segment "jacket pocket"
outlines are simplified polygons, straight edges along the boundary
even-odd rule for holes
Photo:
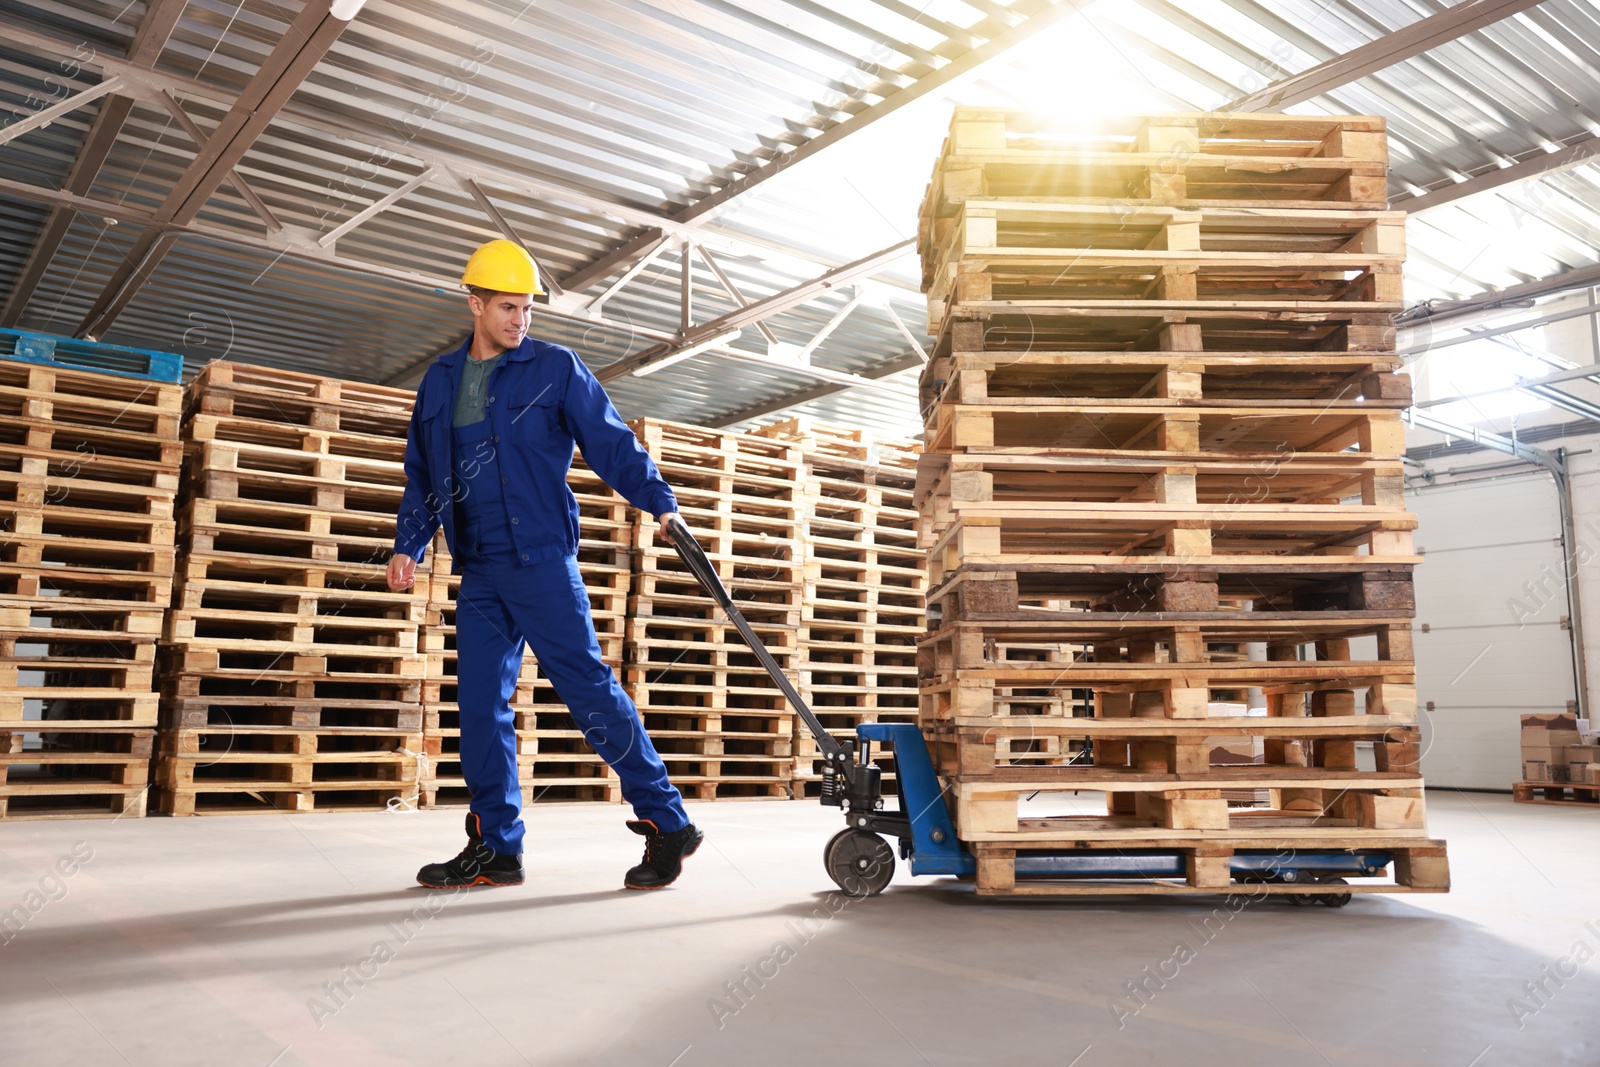
[[[543,443],[552,436],[556,422],[556,397],[554,389],[547,386],[538,391],[531,391],[525,395],[511,395],[508,407],[509,427],[513,440],[531,443]]]

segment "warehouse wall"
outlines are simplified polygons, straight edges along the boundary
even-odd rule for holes
[[[1569,613],[1556,486],[1550,474],[1493,451],[1481,450],[1426,462],[1442,483],[1410,491],[1407,499],[1421,522],[1416,541],[1427,560],[1417,571],[1416,648],[1420,712],[1428,742],[1423,767],[1430,785],[1503,789],[1520,777],[1518,716],[1565,711],[1577,695],[1572,635],[1562,622]],[[1502,381],[1485,380],[1475,392],[1505,388],[1517,374],[1539,374],[1555,368],[1517,359],[1517,350],[1553,356],[1577,365],[1593,363],[1600,352],[1600,333],[1594,316],[1579,316],[1479,344],[1429,349],[1427,330],[1412,331],[1403,345],[1420,352],[1410,365],[1419,401],[1447,394],[1462,363],[1507,361]],[[1586,662],[1595,665],[1596,677],[1589,680],[1586,705],[1594,708],[1600,676],[1600,435],[1537,440],[1541,449],[1568,449],[1577,537],[1574,545]],[[1543,426],[1582,423],[1580,416],[1559,409],[1521,410],[1512,421],[1509,393],[1433,410],[1448,419],[1520,436]],[[1541,314],[1577,310],[1591,304],[1590,293],[1578,291],[1540,305]],[[1442,436],[1412,429],[1407,438],[1412,447],[1443,442]],[[1595,388],[1576,380],[1561,387],[1579,397],[1595,399]],[[1515,309],[1481,324],[1492,327],[1527,315]]]
[[[1520,777],[1518,727],[1521,714],[1563,712],[1574,695],[1571,643],[1561,620],[1566,613],[1556,491],[1549,477],[1541,472],[1488,481],[1424,489],[1408,495],[1420,521],[1417,542],[1427,561],[1416,572],[1416,647],[1419,707],[1424,733],[1423,771],[1430,785],[1504,790]],[[1600,607],[1600,576],[1595,575],[1596,607]],[[1600,631],[1600,616],[1591,624]]]

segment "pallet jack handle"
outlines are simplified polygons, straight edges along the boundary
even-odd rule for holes
[[[669,524],[672,544],[680,558],[699,583],[725,612],[761,664],[808,727],[824,757],[831,761],[838,760],[843,748],[831,735],[802,698],[739,610],[704,551],[682,519],[674,517]]]

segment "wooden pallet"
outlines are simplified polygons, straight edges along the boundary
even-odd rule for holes
[[[868,430],[826,423],[807,416],[796,416],[756,428],[754,435],[798,444],[807,471],[853,472],[858,480],[880,485],[880,479],[894,479],[896,471],[915,471],[920,447],[908,439],[882,437]]]
[[[421,601],[393,600],[389,603],[358,600],[329,590],[313,597],[295,596],[293,590],[279,590],[247,595],[231,589],[221,596],[212,588],[199,609],[175,609],[168,615],[165,640],[200,647],[246,651],[306,651],[321,655],[354,655],[375,647],[392,648],[414,653],[425,609]],[[185,598],[200,598],[201,591],[189,586],[182,591]]]
[[[1137,846],[1179,852],[1185,859],[1186,872],[1182,881],[1166,879],[1037,879],[1016,877],[1018,853],[1070,851],[1081,846],[1067,840],[1013,845],[1003,842],[979,842],[969,846],[977,858],[976,893],[981,896],[1231,895],[1248,899],[1271,895],[1310,896],[1347,894],[1448,892],[1451,881],[1444,842],[1385,837],[1351,838],[1330,835],[1311,838],[1283,838],[1265,829],[1258,838],[1198,844],[1192,839],[1147,838]],[[1234,878],[1229,865],[1236,854],[1268,854],[1282,866],[1291,866],[1299,852],[1358,851],[1384,851],[1393,855],[1393,881],[1309,882],[1286,883]]]
[[[1364,554],[1389,566],[1408,566],[1421,562],[1411,546],[1416,517],[1398,507],[1335,505],[1102,504],[1094,502],[1059,501],[1048,503],[958,503],[956,519],[934,535],[929,546],[930,581],[939,582],[955,567],[971,564],[1001,567],[1034,564],[1077,565],[1142,560],[1155,572],[1169,564],[1218,566],[1241,559],[1260,556],[1284,564],[1310,562],[1329,553]]]
[[[368,513],[311,511],[301,505],[195,499],[180,511],[179,534],[190,554],[229,555],[248,557],[386,565],[394,542],[394,518]]]
[[[786,699],[763,669],[752,658],[744,666],[704,666],[664,657],[655,663],[630,661],[624,669],[624,688],[647,719],[650,712],[706,712],[714,719],[723,714],[786,720],[792,713]],[[661,655],[663,650],[653,649],[654,654]]]
[[[148,786],[154,731],[146,728],[119,728],[120,724],[106,724],[96,731],[64,728],[54,720],[36,721],[28,728],[0,730],[0,820],[84,817],[143,814]]]
[[[285,604],[291,602],[333,607],[341,603],[351,605],[347,610],[327,617],[356,617],[356,612],[392,612],[404,618],[424,609],[428,571],[419,568],[418,581],[422,588],[396,594],[388,589],[385,577],[386,558],[379,562],[254,557],[244,553],[190,551],[178,560],[178,589],[174,599],[180,612],[203,610],[208,600],[215,603],[248,593],[261,614],[270,602]]]
[[[1600,784],[1576,783],[1522,782],[1512,784],[1513,801],[1520,803],[1553,804],[1594,808],[1600,807]]]
[[[1393,313],[1363,310],[1347,305],[1308,302],[1303,304],[1237,301],[1225,306],[1177,300],[1159,302],[1105,299],[1079,303],[1062,300],[988,300],[955,305],[945,310],[934,350],[935,358],[956,351],[1194,351],[1296,353],[1395,353]]]
[[[142,459],[153,465],[170,466],[175,461],[181,390],[174,384],[128,378],[86,370],[80,371],[0,359],[0,414],[10,434],[27,427],[27,445],[46,449],[59,431],[64,451],[77,451],[75,434],[91,434],[108,445],[108,455]],[[92,462],[93,453],[79,457],[85,462]]]
[[[185,415],[200,413],[246,417],[295,426],[405,439],[415,400],[414,391],[226,361],[209,362],[190,383],[185,397]]]
[[[1359,743],[1372,745],[1378,770],[1416,773],[1420,764],[1420,736],[1416,725],[1370,714],[1331,714],[1217,715],[1201,719],[1177,719],[1160,716],[1133,716],[1112,711],[1093,715],[1006,715],[995,713],[922,719],[925,737],[939,772],[954,777],[1028,774],[1041,765],[1066,766],[1070,755],[1072,765],[1185,776],[1206,774],[1217,768],[1249,764],[1265,775],[1276,768],[1319,768],[1354,773]],[[1265,788],[1251,785],[1231,788],[1254,790]]]
[[[195,780],[195,772],[205,766],[229,762],[255,764],[259,763],[304,764],[385,761],[386,757],[413,758],[425,751],[421,731],[355,726],[308,729],[234,724],[225,726],[185,727],[163,730],[157,752],[161,757],[195,764],[185,781]]]
[[[950,632],[925,642],[921,677],[922,711],[925,721],[987,713],[1000,689],[1029,690],[1041,695],[1055,694],[1066,703],[1068,692],[1085,689],[1108,699],[1115,694],[1145,694],[1151,713],[1173,718],[1205,719],[1212,692],[1235,693],[1257,687],[1299,701],[1295,694],[1308,694],[1316,713],[1355,714],[1364,701],[1374,715],[1384,715],[1394,722],[1412,722],[1416,712],[1415,673],[1408,640],[1402,653],[1397,647],[1384,647],[1379,654],[1403,654],[1400,660],[1349,660],[1348,639],[1332,642],[1346,646],[1342,656],[1303,661],[1293,659],[1300,636],[1279,635],[1266,662],[1205,653],[1197,633],[1181,631],[1170,661],[1158,661],[1154,638],[1135,639],[1130,662],[1100,660],[1116,654],[1117,643],[1098,646],[1094,658],[1037,662],[982,656],[983,632],[959,635]]]
[[[159,635],[165,607],[146,600],[133,601],[75,595],[83,593],[110,592],[96,584],[85,590],[74,583],[82,575],[61,575],[62,581],[50,581],[54,576],[45,576],[31,584],[32,593],[0,593],[0,641],[45,642],[106,642],[109,648],[148,644]],[[130,592],[144,593],[170,583],[131,583]],[[121,658],[144,658],[136,650]],[[2,646],[6,655],[16,654],[13,646]]]
[[[1404,427],[1398,412],[1356,403],[1226,401],[1198,404],[1179,398],[1152,397],[1134,401],[1094,399],[1079,400],[1042,397],[937,405],[928,414],[929,448],[944,452],[993,449],[1084,450],[1185,453],[1196,461],[1207,457],[1236,458],[1239,453],[1261,454],[1282,461],[1300,453],[1339,453],[1353,448],[1370,457],[1397,460],[1404,450]]]
[[[166,756],[157,761],[157,799],[160,810],[171,815],[222,813],[380,809],[416,796],[422,738],[382,739],[390,748],[332,752],[294,751],[323,742],[317,735],[279,736],[223,733],[219,750]],[[242,749],[226,747],[247,742],[253,747]],[[416,747],[396,746],[398,740],[410,741]],[[272,747],[288,751],[264,749],[270,739]]]
[[[166,485],[130,484],[90,477],[86,471],[50,475],[0,470],[0,506],[13,514],[12,509],[37,512],[41,515],[57,515],[67,518],[86,513],[92,516],[121,514],[157,521],[173,519],[174,488]],[[174,472],[160,468],[150,468],[139,472],[142,481],[173,480]],[[0,464],[8,463],[21,465],[19,459],[0,450]]]
[[[959,505],[971,502],[1026,503],[1060,501],[1113,504],[1185,501],[1225,509],[1234,507],[1360,501],[1361,506],[1404,506],[1403,469],[1399,460],[1352,453],[1292,453],[1203,456],[1174,452],[1115,452],[1101,449],[993,451],[933,456],[925,468],[922,531],[925,544],[955,519]]]
[[[425,662],[413,652],[331,658],[314,654],[243,653],[169,646],[160,653],[163,695],[171,698],[245,696],[262,701],[291,700],[317,702],[369,699],[387,703],[416,703],[420,698]]]
[[[369,812],[414,807],[418,794],[417,780],[382,782],[359,779],[324,783],[292,784],[271,777],[208,782],[179,789],[155,788],[158,811],[173,816],[332,812]]]
[[[1403,213],[1358,216],[1366,227],[1338,251],[1280,250],[1271,246],[1294,242],[1263,242],[1259,250],[1244,251],[1231,247],[1207,248],[1199,234],[1203,215],[1179,215],[1194,232],[1180,240],[1169,225],[1161,236],[1175,243],[1122,246],[1124,234],[1113,229],[1108,235],[1018,234],[996,223],[1057,213],[1082,211],[1066,205],[1034,205],[1010,208],[988,202],[975,218],[969,204],[935,261],[926,261],[930,335],[939,333],[952,306],[994,301],[1056,301],[1083,306],[1106,300],[1180,301],[1225,309],[1243,304],[1265,307],[1275,302],[1292,303],[1296,308],[1333,302],[1369,314],[1401,309],[1400,266],[1404,257]],[[1106,244],[1071,247],[1073,240],[1089,241],[1098,236],[1112,238]],[[1114,227],[1118,209],[1105,208],[1105,221]],[[1313,229],[1318,223],[1308,217],[1300,223]],[[1296,220],[1282,219],[1280,224],[1292,230]]]
[[[147,811],[150,786],[123,787],[113,783],[82,783],[66,788],[58,788],[52,784],[19,786],[9,789],[0,787],[0,821],[43,820],[93,818],[144,817]]]
[[[1051,279],[1050,267],[1061,266],[1063,272],[1113,274],[1134,265],[1185,269],[1210,266],[1260,267],[1282,278],[1308,269],[1338,273],[1370,267],[1373,254],[1397,263],[1405,253],[1404,212],[1321,208],[1212,206],[1182,207],[1156,203],[1130,204],[969,197],[952,207],[951,215],[932,220],[921,252],[924,265],[923,288],[937,297],[953,266],[968,263],[1035,266],[1042,279]],[[1129,295],[1148,296],[1144,287]]]
[[[1286,562],[1267,557],[1240,557],[1225,562],[1177,561],[1157,569],[1137,560],[1084,564],[1022,564],[998,567],[966,562],[940,579],[928,593],[928,604],[947,622],[1080,621],[1080,611],[1101,611],[1128,614],[1156,611],[1205,612],[1251,610],[1258,613],[1295,613],[1284,618],[1292,630],[1298,613],[1373,611],[1409,615],[1415,612],[1415,599],[1411,566],[1391,564],[1358,556],[1329,556],[1304,562]]]
[[[371,461],[404,461],[405,438],[383,433],[353,432],[248,416],[194,411],[185,419],[182,430],[187,455],[192,456],[202,450],[201,446],[211,443],[243,447],[248,454],[261,455],[301,453],[336,459],[346,459],[362,464]],[[270,449],[270,452],[252,452],[253,449]]]
[[[158,724],[158,696],[154,691],[128,690],[114,686],[79,686],[66,685],[40,689],[21,687],[0,692],[0,729],[29,729],[40,722],[31,704],[42,699],[50,701],[52,726],[58,729],[103,729],[113,727],[152,727]]]
[[[183,683],[205,683],[206,679],[194,678],[165,680],[161,723],[167,730],[217,728],[310,730],[328,732],[344,729],[414,733],[423,728],[423,712],[416,685],[400,695],[414,695],[412,700],[375,698],[374,692],[357,689],[349,698],[304,696],[299,698],[261,695],[248,692],[237,694],[177,695],[175,690],[192,687]]]
[[[646,418],[628,423],[674,488],[735,489],[739,495],[781,501],[791,499],[800,471],[799,445],[781,439],[694,426]]]
[[[205,444],[190,456],[186,471],[186,495],[197,500],[238,505],[253,501],[263,508],[299,507],[309,513],[324,513],[334,521],[345,523],[364,518],[393,530],[394,519],[405,485],[399,461],[362,461],[358,470],[348,459],[329,460],[290,452],[283,458],[250,453],[255,446]],[[212,466],[208,464],[235,464],[230,466]]]
[[[805,560],[799,636],[798,690],[835,738],[852,740],[859,724],[916,721],[915,639],[924,630],[924,559],[917,542],[917,517],[913,497],[921,446],[909,439],[881,437],[866,431],[798,416],[758,430],[757,434],[799,442],[804,463],[806,507],[800,524]],[[815,796],[821,787],[821,763],[816,740],[798,717],[793,721],[795,758],[793,788],[797,796]],[[893,792],[896,778],[892,751],[886,747],[873,750],[887,790]]]
[[[1173,114],[1103,121],[1092,130],[1052,130],[1049,121],[1024,113],[958,107],[920,212],[920,245],[925,256],[937,237],[935,221],[947,217],[968,200],[1013,199],[1029,202],[1108,204],[1131,213],[1151,205],[1169,205],[1189,209],[1246,207],[1381,210],[1387,207],[1387,147],[1384,119],[1371,117],[1317,117],[1216,113]]]
[[[929,362],[922,375],[926,405],[942,401],[965,403],[1084,400],[1141,400],[1161,398],[1194,402],[1311,402],[1403,408],[1411,402],[1410,376],[1399,372],[1402,358],[1395,354],[1363,353],[1163,351],[1142,352],[1044,351],[1009,352],[991,347],[989,337],[981,334],[974,343],[984,346],[975,350],[954,350]]]

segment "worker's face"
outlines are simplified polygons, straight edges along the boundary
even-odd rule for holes
[[[474,319],[474,332],[500,351],[517,348],[526,336],[531,321],[532,297],[527,294],[493,293],[486,300],[469,294],[469,303]]]

